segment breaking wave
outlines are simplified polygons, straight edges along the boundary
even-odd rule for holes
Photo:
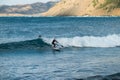
[[[66,47],[116,47],[120,46],[120,35],[119,35],[113,34],[115,35],[110,35],[102,37],[88,36],[79,37],[79,36],[74,37],[70,38],[56,38],[60,44],[61,44]],[[46,37],[44,41],[49,44],[51,43],[52,39],[47,38]]]
[[[59,43],[65,47],[104,47],[102,48],[107,47],[116,47],[120,46],[120,35],[119,35],[113,34],[115,35],[110,35],[101,37],[91,36],[84,36],[82,37],[78,36],[69,38],[65,37],[56,38],[56,39]],[[24,48],[32,48],[41,47],[45,47],[46,49],[46,45],[48,47],[50,47],[51,43],[53,39],[54,38],[47,38],[43,37],[42,39],[37,39],[27,40],[23,41],[25,40],[20,41],[16,41],[14,42],[15,41],[9,42],[9,41],[5,43],[0,43],[0,49],[9,49]]]

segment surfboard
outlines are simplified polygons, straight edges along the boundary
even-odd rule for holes
[[[53,50],[58,51],[60,51],[60,48],[57,47],[53,47]]]
[[[57,45],[55,46],[54,48],[52,44],[52,49],[56,51],[60,51],[62,47],[60,44],[55,44]]]

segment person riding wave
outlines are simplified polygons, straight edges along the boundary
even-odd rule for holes
[[[54,38],[52,42],[53,47],[56,48],[58,46],[61,48],[64,46],[62,45]]]
[[[58,42],[56,39],[53,39],[52,43],[53,47],[57,47],[56,46]]]

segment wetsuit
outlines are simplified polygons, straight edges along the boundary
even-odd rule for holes
[[[55,46],[56,48],[56,42],[58,42],[54,39],[52,42],[54,48]]]

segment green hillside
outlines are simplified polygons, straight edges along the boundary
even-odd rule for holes
[[[114,9],[116,8],[120,8],[120,0],[105,0],[105,3],[104,4],[100,4],[100,7],[98,8],[103,8],[103,9],[108,11],[109,12]]]

